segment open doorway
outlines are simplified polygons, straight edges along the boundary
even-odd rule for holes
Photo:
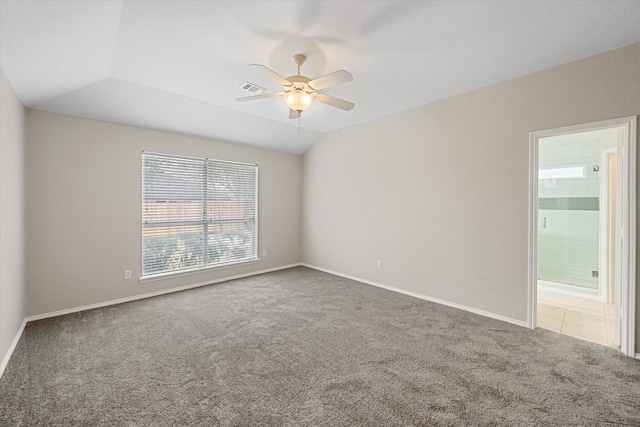
[[[631,356],[635,355],[635,146],[636,117],[531,133],[529,296],[529,326],[543,328],[617,348]]]

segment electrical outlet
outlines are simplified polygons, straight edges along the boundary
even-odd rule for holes
[[[265,257],[267,257],[267,250],[263,250],[262,252],[262,256]]]
[[[132,271],[130,270],[126,270],[124,274],[125,281],[126,280],[128,280],[132,278]]]
[[[382,262],[381,260],[377,260],[377,267],[380,268],[382,267]]]

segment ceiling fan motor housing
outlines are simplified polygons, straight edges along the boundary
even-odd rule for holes
[[[295,76],[290,76],[285,79],[287,80],[293,84],[296,83],[300,83],[304,84],[308,86],[307,83],[311,81],[311,79],[305,76],[299,75],[293,75]]]

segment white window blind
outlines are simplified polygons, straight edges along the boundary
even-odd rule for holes
[[[199,158],[180,157],[153,153],[142,153],[142,226],[143,277],[178,271],[185,271],[233,264],[257,259],[257,178],[258,170],[256,165]]]

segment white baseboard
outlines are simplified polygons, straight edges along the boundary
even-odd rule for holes
[[[635,353],[635,358],[640,360],[640,353]]]
[[[528,327],[527,322],[514,319],[504,316],[470,307],[417,293],[390,286],[364,279],[344,274],[305,263],[300,265],[342,277],[378,287],[428,301],[447,306],[459,309],[487,317],[524,327]]]
[[[22,335],[26,325],[27,319],[25,318],[22,323],[14,338],[14,339],[5,356],[0,364],[0,378],[1,378],[10,359]]]
[[[258,275],[279,270],[300,266],[300,263],[296,263],[262,270],[216,279],[163,290],[146,293],[118,299],[72,308],[36,315],[26,317],[27,322],[49,318],[78,312],[98,308],[114,305],[137,300],[149,298],[162,295],[181,291],[222,282]]]

